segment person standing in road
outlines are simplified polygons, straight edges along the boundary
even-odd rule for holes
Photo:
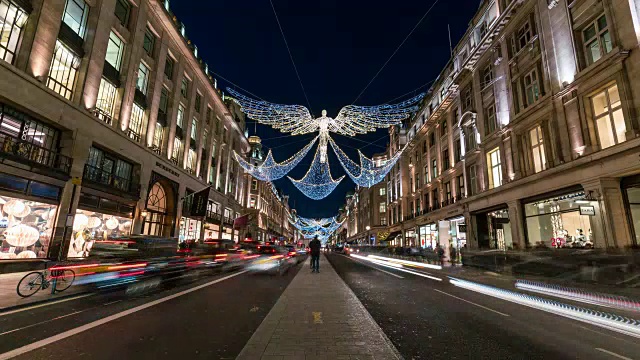
[[[309,244],[311,255],[311,262],[312,272],[319,273],[319,262],[321,246],[321,242],[319,241],[317,235]]]

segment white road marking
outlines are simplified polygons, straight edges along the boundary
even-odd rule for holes
[[[85,294],[77,296],[49,302],[44,303],[28,307],[18,309],[0,313],[0,317],[3,316],[16,313],[34,309],[38,308],[52,305],[82,298],[94,295],[93,293],[89,294]]]
[[[80,313],[81,313],[87,310],[81,310],[72,313],[60,316],[47,320],[36,323],[26,326],[8,331],[1,333],[0,332],[0,336],[1,336],[18,331],[33,327],[34,326],[39,325],[53,321]]]
[[[600,348],[594,348],[599,351],[600,351],[617,358],[625,360],[634,360],[632,359],[618,354],[608,350]]]
[[[180,292],[136,307],[127,310],[95,321],[50,337],[21,347],[2,354],[0,354],[0,360],[6,360],[29,352],[83,332],[115,320],[162,303],[187,294],[215,284],[242,274],[246,273],[247,269],[210,282]]]
[[[113,304],[123,301],[124,300],[116,300],[111,302],[105,303],[104,302],[103,306],[107,306]]]
[[[345,256],[349,259],[353,261],[361,264],[371,268],[387,274],[401,279],[403,279],[405,278],[401,276],[390,272],[385,270],[383,270],[373,266],[360,261],[348,256]]]
[[[437,289],[433,289],[433,290],[457,299],[468,303],[484,309],[498,314],[507,317],[511,315],[509,315],[495,310],[476,303],[470,301],[456,296],[443,291]]]
[[[405,269],[404,269],[402,264],[397,264],[375,259],[368,256],[362,256],[351,254],[351,256],[360,259],[371,262],[378,265],[400,271],[427,278],[438,281],[442,281],[442,279],[440,278],[428,275],[422,272],[417,272]]]

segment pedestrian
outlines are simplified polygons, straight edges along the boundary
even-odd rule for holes
[[[439,260],[441,266],[444,266],[444,256],[445,252],[443,247],[439,244],[437,244],[436,249]]]
[[[321,246],[321,242],[319,241],[317,235],[309,244],[310,249],[311,253],[311,264],[312,272],[319,273],[319,262]]]
[[[457,262],[457,253],[456,248],[452,245],[451,244],[450,251],[450,256],[451,262],[452,264]]]

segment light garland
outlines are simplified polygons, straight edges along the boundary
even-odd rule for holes
[[[319,146],[315,154],[313,162],[305,175],[302,179],[296,180],[288,176],[291,182],[306,196],[312,199],[317,200],[323,199],[331,193],[345,177],[344,175],[336,180],[332,178],[328,162],[322,162],[321,159],[322,147]]]
[[[317,219],[313,219],[301,217],[296,217],[293,219],[289,219],[290,223],[299,230],[305,239],[312,239],[317,237],[321,242],[326,242],[344,222],[345,220],[338,222],[336,217]]]

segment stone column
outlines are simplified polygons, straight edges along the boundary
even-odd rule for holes
[[[150,80],[149,84],[150,90],[148,99],[150,104],[148,112],[148,120],[145,145],[148,147],[152,147],[156,126],[161,92],[163,88],[164,72],[164,68],[166,63],[166,59],[168,55],[168,43],[169,41],[167,32],[165,32],[162,37],[159,46],[158,54],[156,62],[156,68],[154,74],[154,78]],[[165,148],[160,143],[161,151]]]
[[[191,164],[187,164],[189,151],[191,148],[191,136],[192,120],[195,116],[196,113],[194,108],[196,95],[198,86],[197,78],[193,75],[189,90],[188,91],[188,97],[186,100],[185,118],[184,120],[186,123],[184,127],[184,135],[185,141],[183,159],[183,168],[185,169]]]
[[[66,2],[65,0],[47,0],[42,2],[39,10],[36,14],[32,14],[33,19],[29,21],[37,21],[37,26],[31,47],[31,51],[28,57],[27,64],[27,72],[42,82],[46,83],[46,79],[48,75],[54,52],[57,39]]]
[[[632,241],[625,209],[622,191],[620,185],[620,180],[615,178],[600,178],[582,184],[587,196],[594,200],[590,203],[595,207],[595,216],[591,216],[591,223],[593,235],[592,240],[595,248],[621,248],[631,245]]]
[[[170,95],[168,114],[168,126],[169,126],[167,150],[167,158],[171,159],[173,155],[174,140],[176,132],[177,116],[178,110],[181,102],[182,96],[180,92],[180,87],[182,79],[184,76],[184,60],[182,56],[175,62],[172,76],[173,90]],[[184,122],[183,124],[183,130],[184,128]]]
[[[526,239],[524,231],[525,226],[524,222],[526,221],[524,216],[523,211],[521,204],[519,200],[515,200],[507,203],[508,207],[508,212],[512,235],[512,238],[514,249],[520,250],[524,250],[527,246],[526,245]]]

